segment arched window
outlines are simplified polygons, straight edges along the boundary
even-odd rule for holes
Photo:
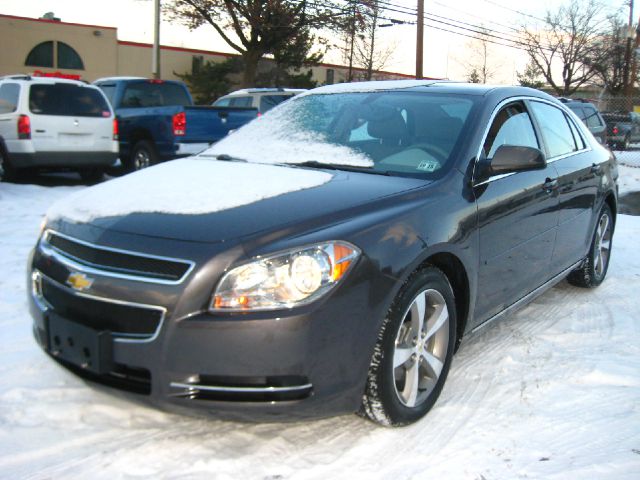
[[[47,67],[54,68],[53,41],[47,41],[39,44],[30,51],[26,59],[25,64],[26,66]]]
[[[69,69],[84,70],[84,66],[81,58],[77,52],[71,47],[65,43],[61,42],[57,42],[57,64],[58,68]]]
[[[46,41],[35,46],[28,54],[25,63],[26,66],[42,67],[66,69],[84,70],[84,65],[82,60],[78,53],[70,46],[64,42],[56,41]],[[55,51],[56,55],[54,57],[54,42],[56,45]]]

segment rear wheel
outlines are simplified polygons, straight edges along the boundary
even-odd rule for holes
[[[628,149],[630,145],[630,137],[628,136],[626,136],[623,141],[619,144],[619,149],[625,151],[623,150],[628,150]]]
[[[446,276],[433,266],[417,271],[398,295],[382,326],[372,360],[362,404],[362,412],[373,421],[389,426],[398,426],[415,422],[426,414],[435,403],[442,389],[449,370],[454,350],[456,333],[456,316],[454,295]]]
[[[601,284],[605,277],[607,272],[611,253],[612,241],[614,226],[613,216],[610,207],[605,203],[602,208],[599,215],[588,256],[579,268],[571,272],[567,278],[572,285],[587,288],[595,287]]]
[[[15,180],[16,176],[16,171],[11,165],[8,158],[7,154],[0,148],[0,181],[10,181]]]
[[[141,140],[135,144],[131,155],[127,160],[124,165],[127,172],[131,172],[143,169],[155,164],[158,162],[158,156],[152,143],[146,140]]]
[[[94,184],[98,183],[103,180],[104,176],[104,170],[97,168],[92,168],[88,169],[84,169],[79,171],[80,176],[83,181],[88,184]]]

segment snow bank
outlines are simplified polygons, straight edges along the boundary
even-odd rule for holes
[[[229,209],[295,191],[319,186],[331,180],[332,175],[325,172],[268,165],[218,161],[211,159],[184,159],[165,163],[103,183],[89,189],[82,190],[54,204],[47,213],[49,220],[61,217],[77,222],[87,222],[96,218],[118,216],[136,212],[152,212],[182,214],[201,214]]]
[[[10,479],[129,479],[136,478],[317,480],[362,478],[476,480],[512,479],[637,480],[640,469],[640,305],[637,294],[640,289],[640,217],[619,216],[608,278],[598,289],[579,289],[562,282],[525,308],[466,339],[454,359],[448,380],[438,403],[424,420],[402,429],[384,429],[353,415],[318,421],[286,424],[244,424],[169,414],[130,400],[110,390],[92,387],[55,364],[35,344],[26,305],[25,276],[26,256],[35,242],[41,218],[50,202],[83,188],[45,188],[26,185],[0,184],[0,401],[0,477]]]

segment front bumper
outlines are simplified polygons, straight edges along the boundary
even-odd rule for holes
[[[68,275],[84,271],[84,267],[43,246],[41,241],[30,258],[29,298],[35,336],[42,348],[51,354],[55,351],[49,325],[51,318],[60,314],[43,292],[43,284],[72,298],[95,303],[89,307],[95,311],[108,311],[114,304],[145,309],[156,309],[162,314],[157,329],[145,336],[110,333],[111,338],[108,369],[97,372],[63,358],[57,358],[65,367],[88,379],[147,396],[152,403],[171,410],[183,411],[195,409],[226,418],[249,420],[291,419],[328,416],[356,411],[360,404],[377,329],[366,303],[366,280],[353,270],[345,284],[330,294],[330,300],[288,311],[241,314],[212,315],[205,310],[217,278],[212,272],[221,272],[233,262],[236,253],[218,254],[216,266],[196,259],[196,266],[180,284],[152,283],[100,274],[94,269],[87,269],[93,281],[89,290],[80,292],[65,284]],[[96,317],[81,320],[90,326]]]

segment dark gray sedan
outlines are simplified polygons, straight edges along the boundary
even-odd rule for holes
[[[88,379],[135,392],[164,407],[200,409],[229,418],[258,419],[318,417],[357,411],[383,425],[402,425],[419,420],[434,405],[442,389],[456,348],[464,336],[519,306],[566,277],[575,285],[595,288],[607,274],[617,209],[617,169],[614,156],[597,142],[582,123],[554,98],[533,89],[419,81],[402,81],[329,86],[300,95],[255,120],[199,156],[171,162],[84,190],[52,208],[29,263],[30,304],[36,340],[59,364]]]

